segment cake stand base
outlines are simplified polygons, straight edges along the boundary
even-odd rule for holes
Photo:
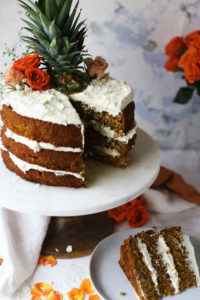
[[[100,213],[78,217],[56,217],[52,218],[49,227],[48,232],[43,245],[42,250],[42,255],[46,256],[53,255],[57,258],[62,259],[73,258],[77,258],[82,257],[88,255],[92,252],[99,242],[109,235],[113,233],[114,229],[113,223],[111,219],[107,217],[107,212]]]

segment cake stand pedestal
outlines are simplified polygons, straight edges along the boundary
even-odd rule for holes
[[[131,159],[125,170],[106,165],[93,160],[88,161],[88,174],[89,188],[74,189],[70,188],[45,186],[24,181],[15,174],[7,170],[0,159],[0,178],[4,178],[0,182],[0,206],[16,211],[26,213],[37,213],[37,214],[63,218],[52,218],[43,248],[43,253],[49,254],[53,254],[58,257],[79,257],[90,253],[100,240],[112,233],[113,229],[112,221],[106,217],[106,213],[96,214],[126,203],[142,194],[145,190],[149,188],[156,178],[158,174],[160,166],[160,156],[159,149],[149,135],[142,130],[138,128],[137,135],[136,145],[132,152]],[[67,253],[67,246],[72,246],[73,253]]]

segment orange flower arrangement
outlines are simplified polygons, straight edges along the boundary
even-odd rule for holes
[[[198,95],[200,95],[200,31],[198,30],[189,34],[185,37],[175,37],[166,45],[165,49],[165,53],[168,57],[168,58],[165,64],[165,70],[174,72],[179,71],[184,73],[183,78],[187,81],[187,86],[180,89],[177,94],[174,100],[175,103],[185,104],[191,99],[194,92],[196,90]]]
[[[4,79],[7,84],[14,88],[18,85],[22,85],[24,81],[25,81],[28,86],[35,90],[45,90],[50,89],[50,80],[51,80],[50,76],[47,71],[40,69],[39,67],[41,63],[42,58],[40,57],[36,54],[30,54],[26,56],[23,56],[25,57],[19,59],[14,62],[12,68],[8,69],[4,75]]]
[[[146,209],[147,204],[145,198],[142,196],[139,197],[133,200],[128,204],[123,205],[108,211],[108,216],[114,220],[115,222],[119,223],[124,221],[127,220],[129,224],[132,228],[140,227],[144,225],[148,222],[150,218],[148,213]]]

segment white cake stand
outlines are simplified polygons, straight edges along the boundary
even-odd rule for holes
[[[97,227],[98,232],[103,222],[110,233],[111,227],[105,218],[105,214],[97,214],[125,203],[139,196],[147,189],[151,186],[158,174],[160,166],[160,154],[158,148],[150,136],[142,130],[138,128],[137,135],[136,145],[132,152],[130,162],[125,170],[106,165],[93,160],[88,162],[88,168],[89,188],[73,189],[74,188],[53,187],[45,186],[24,181],[15,174],[6,169],[1,159],[0,162],[0,206],[16,211],[26,213],[34,213],[48,216],[71,217],[69,218],[53,218],[54,225],[50,229],[51,233],[48,239],[52,240],[52,236],[59,235],[54,232],[55,227],[62,228],[61,232],[66,232],[66,226],[71,231],[70,240],[82,228],[87,231],[84,225],[87,223],[85,215],[90,215],[87,219],[91,218],[88,224],[93,229],[95,223],[97,223],[98,216],[100,216],[100,223]],[[91,246],[94,248],[99,240],[106,236],[102,236]],[[74,224],[70,227],[69,221]],[[52,250],[55,247],[53,243]],[[96,236],[95,231],[93,236]],[[86,254],[87,251],[82,254]]]

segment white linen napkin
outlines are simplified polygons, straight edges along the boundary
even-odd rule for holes
[[[25,280],[31,276],[35,268],[36,268],[43,241],[45,237],[50,219],[49,217],[27,214],[18,213],[4,208],[0,208],[0,256],[3,260],[3,264],[0,268],[0,294],[2,294],[9,297],[22,285]]]

